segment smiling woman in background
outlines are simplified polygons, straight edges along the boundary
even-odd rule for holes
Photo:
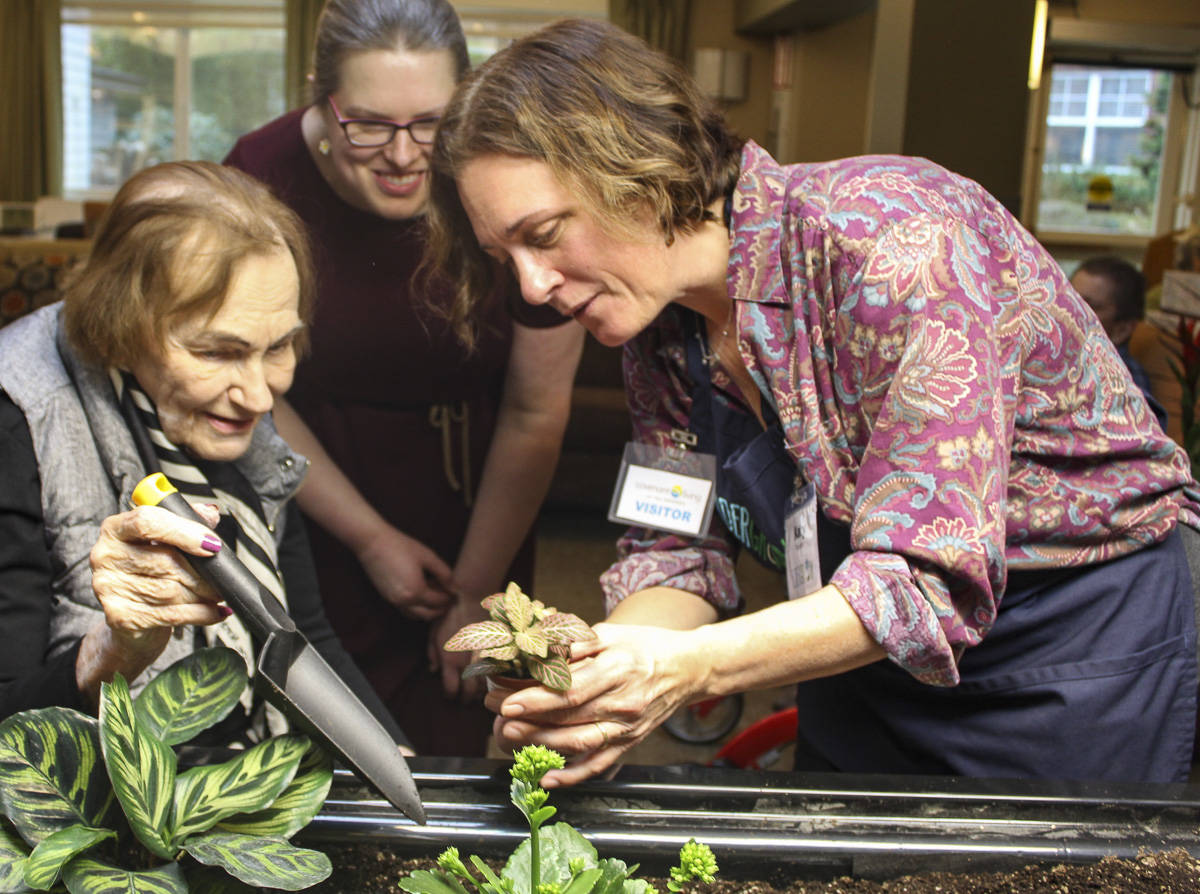
[[[468,65],[465,39],[454,10],[446,0],[330,0],[319,21],[314,53],[313,102],[240,139],[225,161],[265,181],[304,221],[313,242],[319,295],[310,357],[299,367],[294,387],[276,417],[286,439],[313,460],[312,472],[298,499],[313,526],[313,550],[328,614],[339,635],[423,754],[483,754],[491,718],[478,704],[461,704],[459,672],[469,656],[443,653],[440,645],[464,623],[481,617],[478,601],[512,579],[531,591],[533,566],[532,526],[557,461],[583,334],[579,328],[490,288],[475,351],[465,352],[443,319],[425,310],[447,301],[449,289],[423,294],[413,279],[424,241],[430,143],[442,110]]]
[[[1196,659],[1192,583],[1182,541],[1200,519],[1187,457],[1160,429],[1098,322],[1046,251],[981,186],[924,160],[881,156],[782,167],[755,143],[738,139],[685,71],[607,23],[567,21],[515,42],[467,77],[444,114],[435,144],[430,212],[433,259],[458,278],[458,319],[467,325],[493,271],[503,263],[517,275],[525,300],[574,317],[605,345],[625,344],[626,391],[637,439],[647,452],[687,444],[715,457],[718,506],[711,529],[695,535],[633,526],[620,542],[618,562],[601,578],[610,615],[594,643],[575,644],[572,689],[562,694],[541,687],[489,695],[501,744],[539,743],[576,755],[573,765],[547,775],[550,786],[604,771],[681,705],[748,689],[798,682],[797,767],[816,770],[1177,781],[1188,777],[1196,712]],[[733,559],[743,546],[790,578],[795,598],[740,617]]]
[[[238,650],[252,671],[256,660],[248,631],[182,557],[233,549],[261,583],[286,605],[299,628],[398,741],[404,737],[339,643],[323,614],[302,520],[292,500],[307,465],[276,433],[269,413],[292,380],[296,359],[307,342],[314,287],[305,235],[297,218],[251,177],[209,162],[163,164],[135,174],[118,192],[98,229],[88,256],[65,288],[63,300],[0,330],[0,615],[5,643],[0,653],[0,718],[21,710],[56,705],[95,712],[101,684],[120,671],[137,691],[156,673],[199,646],[221,644]],[[135,485],[151,471],[163,471],[190,499],[218,507],[217,532],[153,506],[126,510]],[[244,743],[281,730],[284,718],[246,689],[242,706],[212,731],[213,743]]]

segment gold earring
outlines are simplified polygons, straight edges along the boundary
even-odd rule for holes
[[[331,144],[327,138],[322,138],[318,143],[317,148],[319,153],[324,156],[328,156],[331,151]]]

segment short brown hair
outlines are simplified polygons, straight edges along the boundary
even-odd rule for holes
[[[171,317],[217,313],[225,298],[235,266],[245,257],[287,250],[294,260],[299,278],[299,316],[306,327],[311,322],[316,286],[307,238],[300,220],[260,182],[239,170],[208,162],[168,162],[137,172],[120,188],[100,222],[89,254],[64,289],[63,325],[70,343],[84,358],[101,365],[128,368],[145,349],[162,347]],[[203,257],[203,263],[188,267],[186,278],[177,275],[182,261],[194,255]],[[306,348],[306,335],[302,333],[296,350]]]
[[[449,317],[462,338],[471,343],[473,309],[491,290],[498,268],[477,246],[454,181],[468,162],[488,154],[540,160],[600,219],[622,232],[635,213],[650,211],[669,243],[677,232],[690,232],[712,217],[709,208],[715,200],[732,192],[739,172],[742,141],[730,131],[721,113],[678,63],[615,26],[596,20],[565,19],[539,30],[492,56],[462,81],[442,118],[433,149],[429,219],[430,241],[425,264],[458,284]]]

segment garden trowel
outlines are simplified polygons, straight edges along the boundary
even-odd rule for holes
[[[222,549],[211,557],[185,556],[194,569],[222,596],[261,647],[256,676],[268,700],[343,759],[358,775],[377,789],[392,805],[421,825],[427,818],[409,767],[386,729],[312,646],[274,595],[264,588],[231,549]],[[157,472],[140,481],[132,496],[135,505],[157,505],[186,518],[202,519],[163,474]]]

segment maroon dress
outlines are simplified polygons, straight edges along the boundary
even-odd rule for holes
[[[320,173],[304,145],[300,123],[303,110],[296,110],[239,139],[224,162],[258,177],[304,220],[311,240],[318,281],[318,295],[309,356],[300,363],[288,399],[344,473],[393,526],[429,546],[453,567],[462,543],[470,513],[466,494],[474,495],[496,422],[511,341],[512,318],[525,302],[494,302],[484,321],[477,351],[467,356],[443,320],[429,313],[411,278],[421,258],[422,220],[392,221],[353,208],[340,199]],[[375,590],[353,553],[313,522],[309,528],[323,602],[333,627],[421,754],[483,755],[493,716],[478,704],[462,705],[443,697],[440,676],[429,671],[426,646],[431,625],[402,616]],[[508,575],[532,593],[533,543],[528,536]],[[546,325],[551,319],[525,316],[526,325]]]

